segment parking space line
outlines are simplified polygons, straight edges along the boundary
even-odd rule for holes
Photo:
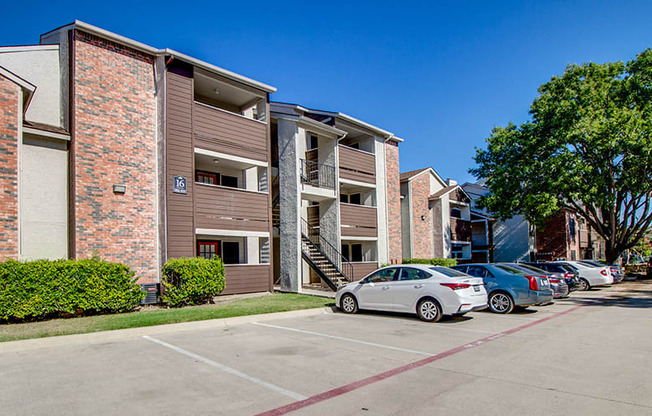
[[[460,328],[456,326],[451,326],[454,324],[436,324],[421,322],[415,319],[408,324],[421,327],[435,328],[440,329],[448,329],[466,332],[482,333],[489,334],[494,334],[495,331],[484,330],[464,328]],[[344,319],[363,319],[379,321],[387,321],[387,317],[382,317],[366,316],[358,314],[354,315],[334,314],[333,316],[340,317]],[[398,320],[397,320],[397,322],[403,322]]]
[[[253,324],[255,325],[278,329],[300,333],[323,337],[338,340],[355,343],[375,347],[410,353],[415,354],[429,356],[433,356],[434,354],[425,352],[407,349],[380,344],[359,340],[337,336],[302,330],[293,328],[274,325],[254,322]]]
[[[258,385],[262,386],[276,392],[289,397],[295,400],[305,400],[307,397],[295,392],[290,391],[283,388],[246,374],[227,366],[176,346],[149,336],[143,336],[142,338],[172,350],[181,354],[209,365],[225,372],[236,376]]]
[[[417,368],[419,368],[436,361],[485,344],[494,340],[502,338],[572,312],[590,304],[590,303],[579,305],[568,309],[548,316],[490,336],[451,349],[443,352],[403,366],[333,389],[290,404],[266,411],[255,416],[280,416],[321,402],[344,394]]]

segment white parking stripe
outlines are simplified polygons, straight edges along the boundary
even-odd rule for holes
[[[447,329],[468,332],[494,334],[496,331],[483,330],[466,328],[462,328],[457,326],[458,324],[443,324],[434,325],[431,323],[423,323],[419,321],[415,320],[409,323],[411,325],[423,327],[435,328],[440,329]],[[359,315],[361,314],[353,315],[335,314],[330,316],[340,317],[344,319],[363,319],[379,321],[387,321],[388,318]]]
[[[348,338],[325,334],[308,331],[292,328],[254,322],[253,324],[261,326],[289,331],[306,334],[328,338],[343,341],[355,343],[381,348],[393,350],[415,354],[429,356],[435,355],[435,354],[419,351],[407,349],[374,343],[359,340]]]
[[[297,400],[303,400],[307,397],[283,388],[264,381],[241,372],[237,370],[204,357],[183,349],[174,345],[165,342],[148,336],[143,336],[144,339],[158,344],[186,356],[202,362],[225,372],[231,374],[267,388],[271,390]]]

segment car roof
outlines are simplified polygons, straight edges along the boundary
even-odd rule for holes
[[[445,267],[443,266],[439,266],[428,264],[394,264],[396,265],[391,265],[383,267],[382,269],[400,267],[410,267],[424,270],[428,270],[432,267]]]

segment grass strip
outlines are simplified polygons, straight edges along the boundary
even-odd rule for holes
[[[168,324],[213,319],[261,314],[334,306],[334,299],[294,294],[274,293],[257,297],[224,301],[215,304],[171,309],[148,309],[127,313],[52,320],[39,322],[0,325],[0,342],[76,334]]]

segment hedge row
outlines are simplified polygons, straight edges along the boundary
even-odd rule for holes
[[[124,312],[132,310],[137,307],[144,294],[135,282],[134,272],[124,265],[93,259],[84,260],[41,260],[26,262],[8,260],[0,264],[0,321],[24,321],[63,316]]]
[[[411,259],[403,259],[402,262],[404,264],[428,264],[440,266],[449,267],[457,265],[457,259],[445,258],[440,258],[422,259],[415,258]]]
[[[164,293],[161,299],[170,306],[176,307],[211,302],[213,297],[221,293],[225,286],[224,273],[224,267],[220,258],[216,256],[212,259],[196,258],[169,259],[163,268],[163,279]]]

